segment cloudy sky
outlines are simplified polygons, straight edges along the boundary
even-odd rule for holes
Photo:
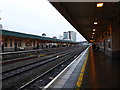
[[[42,33],[46,33],[47,36],[50,37],[56,36],[63,35],[63,32],[68,31],[73,31],[77,32],[77,41],[83,41],[85,40],[77,31],[60,13],[46,0],[0,0],[0,16],[2,19],[0,20],[0,24],[2,24],[4,29],[10,30],[13,31],[21,32],[30,34],[39,35],[40,35],[41,37]]]

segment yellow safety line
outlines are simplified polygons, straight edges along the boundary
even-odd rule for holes
[[[28,55],[31,56],[36,56],[34,55]]]
[[[78,88],[75,90],[80,90],[80,89],[82,82],[84,74],[87,61],[89,52],[88,50],[87,55],[85,59],[84,63],[81,70],[78,80],[76,84]]]
[[[37,57],[41,57],[46,56],[46,54],[41,54]]]

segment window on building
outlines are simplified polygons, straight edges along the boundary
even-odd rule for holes
[[[18,47],[22,47],[22,40],[19,40],[18,43]]]
[[[29,46],[29,42],[26,42],[26,46]]]
[[[12,47],[12,39],[10,39],[10,47]]]
[[[33,45],[35,48],[35,41],[33,41]]]
[[[31,40],[26,42],[26,46],[29,46],[27,47],[32,46],[32,41]]]
[[[8,40],[6,38],[5,40],[5,47],[8,47],[7,43],[8,45]]]
[[[32,46],[32,41],[30,40],[29,44],[30,42],[30,46]]]

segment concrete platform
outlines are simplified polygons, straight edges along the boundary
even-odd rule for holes
[[[54,79],[46,86],[45,87],[43,90],[47,90],[45,89],[52,90],[56,89],[65,90],[70,90],[90,88],[94,89],[103,88],[120,88],[120,69],[119,71],[120,65],[120,61],[118,60],[114,60],[102,52],[100,51],[95,51],[94,53],[92,47],[88,48],[90,49],[87,49],[80,55],[67,67]]]
[[[103,53],[105,52],[97,51],[93,52],[92,47],[90,47],[89,52],[89,56],[87,62],[86,68],[85,70],[82,84],[80,88],[120,88],[120,60],[116,60],[111,58],[105,54]]]
[[[46,86],[45,86],[43,90],[48,89],[57,89],[55,88],[60,89],[73,89],[77,88],[76,84],[81,71],[82,66],[85,60],[88,53],[88,48],[80,54],[74,61],[69,64],[69,66],[68,66],[57,76]]]

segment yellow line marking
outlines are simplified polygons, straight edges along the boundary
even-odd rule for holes
[[[37,57],[41,57],[46,56],[46,54],[41,54]]]
[[[36,56],[34,55],[28,55],[31,56]]]
[[[79,89],[81,86],[84,74],[87,61],[88,57],[89,51],[88,51],[83,65],[79,76],[78,80],[76,84],[78,88],[75,90],[81,90]]]

